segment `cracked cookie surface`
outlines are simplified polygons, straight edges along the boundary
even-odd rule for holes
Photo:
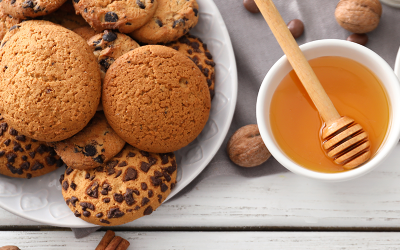
[[[117,135],[108,123],[103,113],[98,111],[86,127],[77,134],[65,140],[51,144],[57,153],[69,167],[77,169],[89,169],[101,166],[103,164],[119,153],[126,143]]]
[[[77,170],[69,167],[60,178],[60,183],[62,187],[62,194],[67,204],[75,216],[94,224],[105,226],[112,226],[124,224],[146,215],[150,215],[168,196],[176,183],[177,167],[175,157],[173,153],[163,154],[154,154],[139,150],[127,144],[121,152],[107,163],[102,166],[95,169],[85,170]]]
[[[22,134],[37,140],[49,142],[62,140],[68,138],[82,130],[94,115],[100,99],[101,89],[101,80],[98,65],[91,49],[87,44],[85,40],[75,33],[63,27],[44,21],[27,21],[17,25],[6,34],[2,42],[0,52],[0,112],[10,125]]]
[[[168,43],[177,39],[185,34],[197,24],[199,16],[199,8],[196,0],[177,0],[173,1],[167,0],[158,0],[159,4],[157,9],[150,21],[148,22],[140,28],[134,31],[130,34],[134,39],[143,43],[150,44]]]
[[[142,26],[150,20],[157,8],[158,4],[158,0],[121,0],[117,1],[101,0],[72,0],[77,14],[81,14],[84,19],[97,31],[108,29],[118,30],[123,33],[129,33]]]
[[[187,145],[197,137],[207,122],[211,105],[209,92],[205,77],[193,61],[183,54],[165,46],[157,45],[148,45],[136,49],[125,54],[117,59],[107,71],[103,86],[102,102],[105,115],[111,126],[120,137],[130,144],[142,150],[153,152],[162,153],[175,151]]]
[[[66,0],[2,0],[0,3],[0,7],[3,9],[4,13],[8,14],[16,18],[25,19],[41,16],[48,15],[56,10],[66,2]]]

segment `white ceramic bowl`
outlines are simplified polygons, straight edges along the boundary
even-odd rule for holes
[[[262,139],[276,160],[289,170],[297,174],[325,181],[346,181],[364,175],[379,165],[395,146],[399,140],[400,134],[400,86],[399,81],[392,69],[381,57],[371,50],[365,47],[355,43],[342,40],[328,39],[315,41],[299,46],[308,60],[319,57],[326,56],[339,56],[352,59],[364,65],[377,75],[382,82],[387,94],[389,104],[390,120],[386,136],[382,144],[373,158],[363,165],[355,169],[349,171],[338,173],[322,173],[309,170],[299,165],[289,158],[280,148],[275,139],[270,126],[269,113],[270,105],[272,97],[277,87],[282,80],[292,69],[285,55],[276,62],[267,74],[263,81],[259,91],[256,109],[257,121]]]

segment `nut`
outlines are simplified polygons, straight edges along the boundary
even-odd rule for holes
[[[338,23],[345,29],[354,33],[360,34],[369,32],[373,30],[378,26],[382,12],[382,8],[381,3],[377,0],[340,0],[336,8],[335,12],[335,16]]]
[[[227,151],[230,159],[236,164],[243,167],[252,167],[257,166],[263,163],[268,160],[271,155],[269,151],[265,145],[260,135],[258,127],[256,124],[246,125],[247,126],[242,127],[235,132],[230,139],[227,146]]]
[[[18,247],[14,246],[2,246],[4,247],[0,247],[0,250],[20,250]]]

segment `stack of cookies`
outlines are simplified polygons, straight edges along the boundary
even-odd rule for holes
[[[199,15],[198,6],[195,0],[126,0],[107,2],[100,0],[59,0],[40,2],[25,0],[1,0],[0,5],[0,36],[1,40],[0,48],[0,174],[22,178],[31,178],[43,175],[63,166],[67,169],[60,179],[64,199],[76,217],[98,225],[119,225],[152,213],[166,198],[176,184],[177,163],[173,152],[187,145],[199,135],[208,120],[214,88],[215,75],[213,58],[206,46],[201,40],[187,33],[197,24]]]

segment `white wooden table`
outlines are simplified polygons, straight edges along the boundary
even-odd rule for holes
[[[323,183],[300,177],[288,172],[257,178],[251,178],[227,176],[211,178],[199,183],[197,187],[178,199],[174,199],[164,204],[150,216],[145,217],[126,225],[112,228],[117,234],[130,240],[132,249],[256,249],[261,247],[271,249],[316,249],[400,249],[400,220],[400,154],[395,153],[380,167],[366,176],[344,183]],[[94,249],[104,232],[97,232],[83,239],[76,240],[69,229],[50,227],[21,218],[1,209],[0,212],[0,245],[15,244],[25,249]],[[395,150],[400,153],[400,144]]]

